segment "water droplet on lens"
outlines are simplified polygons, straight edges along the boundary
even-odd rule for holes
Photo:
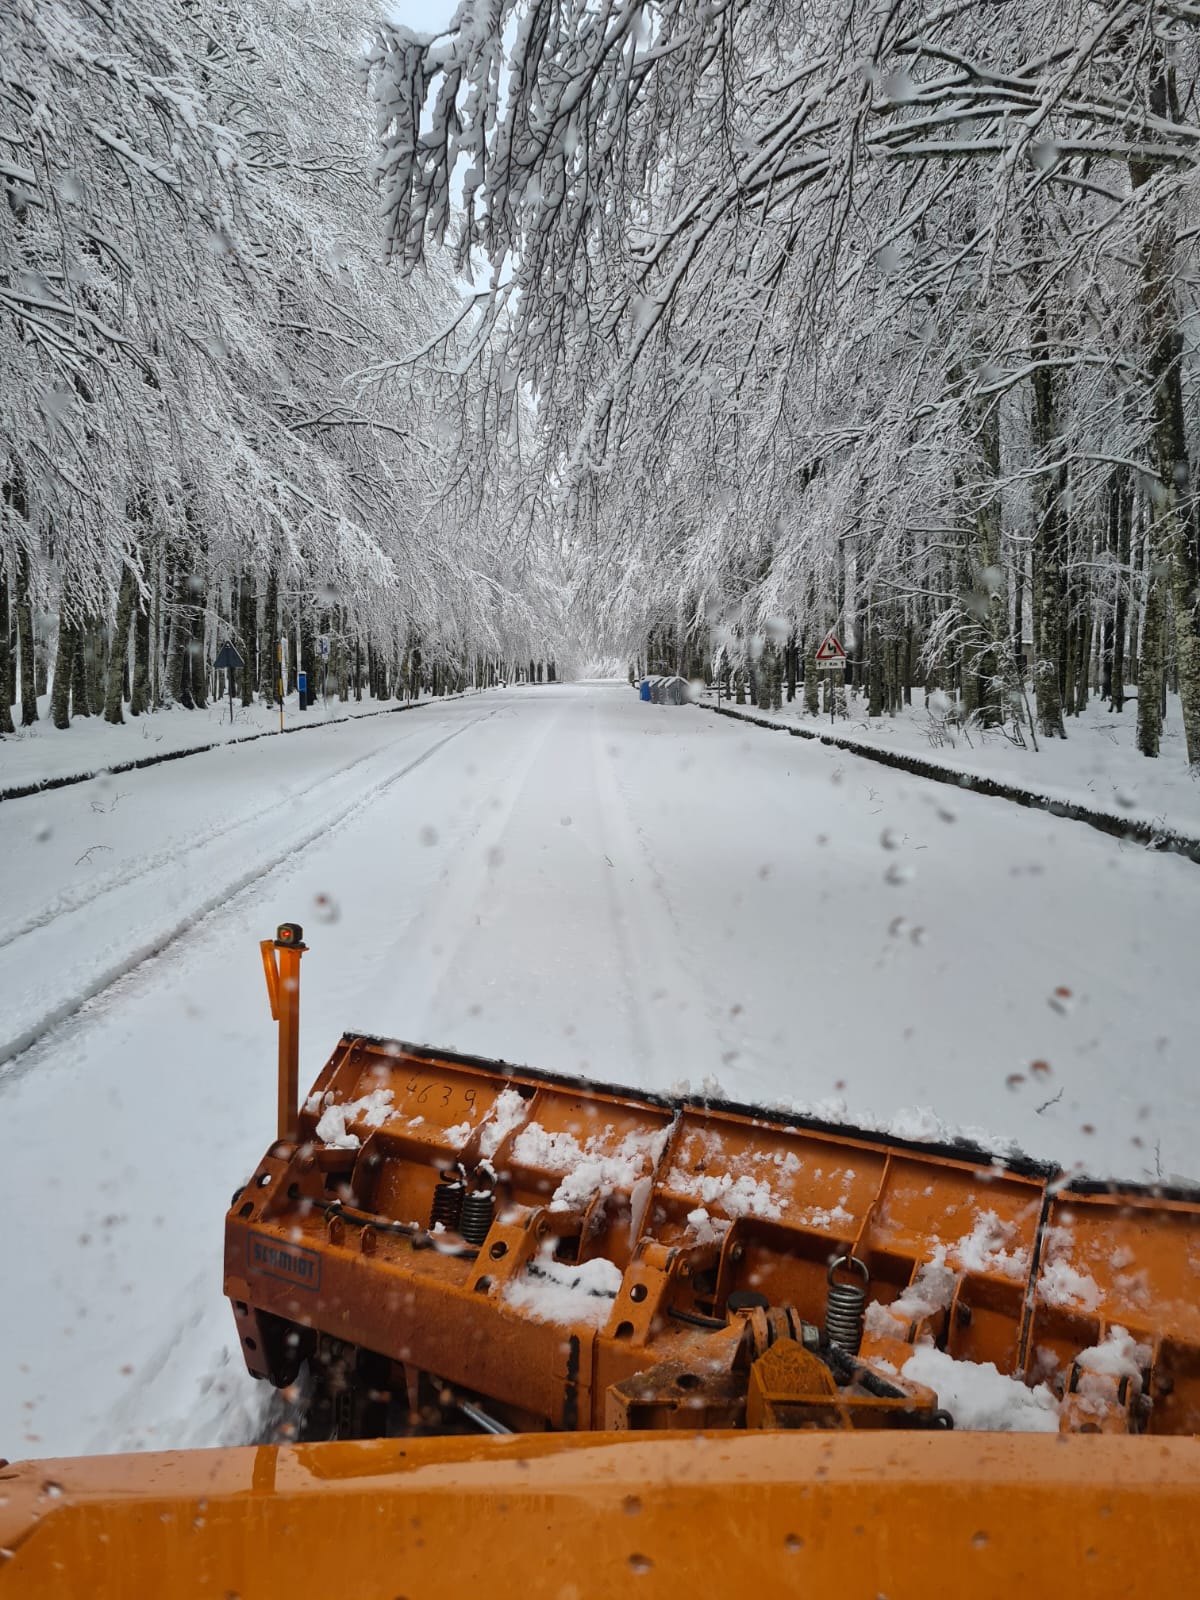
[[[340,918],[340,909],[332,896],[324,893],[319,893],[314,896],[313,905],[313,914],[316,920],[323,923],[334,923]]]

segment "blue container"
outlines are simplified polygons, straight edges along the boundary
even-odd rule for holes
[[[640,699],[646,702],[650,702],[652,698],[651,687],[648,679],[644,679],[641,684],[640,689]]]

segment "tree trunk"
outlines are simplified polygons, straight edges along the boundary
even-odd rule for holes
[[[816,666],[815,655],[820,642],[819,636],[810,628],[807,640],[804,669],[804,698],[805,712],[816,715],[820,709],[819,695],[820,691],[819,679],[820,675]]]
[[[248,708],[253,702],[254,683],[257,677],[257,603],[254,576],[249,569],[244,569],[241,576],[237,617],[238,637],[243,663],[240,675],[240,693],[243,706]]]
[[[21,550],[17,562],[16,597],[17,624],[20,658],[21,720],[22,727],[35,724],[38,717],[36,685],[34,634],[30,587],[29,560],[27,552]]]
[[[188,618],[187,667],[189,686],[194,707],[198,709],[206,709],[208,702],[207,668],[205,641],[207,625],[207,594],[200,586],[200,579],[190,575],[188,582],[189,597]]]
[[[1139,658],[1137,711],[1137,747],[1144,756],[1155,759],[1159,754],[1161,737],[1165,650],[1167,589],[1164,564],[1159,560],[1154,540],[1154,531],[1162,532],[1161,518],[1151,529],[1149,569],[1143,611],[1141,648]]]
[[[1061,672],[1063,645],[1063,615],[1065,603],[1063,589],[1061,508],[1057,504],[1059,490],[1057,486],[1048,490],[1039,542],[1034,552],[1032,601],[1034,662],[1033,673],[1039,728],[1045,738],[1066,737],[1062,707]]]
[[[1086,709],[1089,695],[1089,668],[1092,649],[1093,621],[1090,608],[1080,617],[1077,627],[1077,653],[1075,669],[1075,691],[1072,706],[1072,714],[1079,716]]]
[[[89,714],[101,715],[104,707],[107,663],[105,631],[100,619],[94,619],[84,627],[83,639],[84,643],[83,658]]]
[[[1160,737],[1167,590],[1174,602],[1175,650],[1187,759],[1192,768],[1200,768],[1200,622],[1197,611],[1200,588],[1200,542],[1195,524],[1182,388],[1183,342],[1176,303],[1176,206],[1166,209],[1160,204],[1143,250],[1142,271],[1143,334],[1152,389],[1153,448],[1158,475],[1149,531],[1150,569],[1138,701],[1138,743],[1145,755],[1158,755]],[[1179,115],[1172,79],[1159,45],[1149,98],[1151,111],[1158,116]],[[1141,188],[1153,176],[1149,165],[1131,160],[1129,168],[1132,188]],[[1148,665],[1153,681],[1145,681]]]
[[[1034,368],[1031,381],[1033,393],[1032,440],[1035,456],[1044,462],[1037,484],[1035,537],[1032,552],[1031,612],[1033,653],[1032,672],[1039,730],[1045,738],[1065,738],[1062,692],[1065,674],[1067,514],[1065,500],[1068,488],[1066,466],[1054,463],[1062,448],[1054,362],[1060,341],[1052,327],[1047,291],[1040,284],[1034,288],[1030,316],[1030,353]],[[1025,220],[1025,241],[1030,257],[1037,260],[1044,248],[1041,218],[1031,210]]]
[[[297,691],[300,666],[300,656],[296,616],[285,606],[285,615],[280,632],[287,638],[288,661],[287,679],[285,686],[285,694],[289,696]]]
[[[167,572],[167,559],[165,555],[156,551],[153,561],[153,580],[149,605],[149,634],[148,673],[149,705],[151,709],[159,709],[163,702],[162,669],[164,656],[163,643],[163,595]]]
[[[1147,256],[1146,287],[1150,375],[1154,384],[1154,442],[1159,483],[1154,499],[1150,532],[1151,584],[1156,590],[1168,590],[1173,601],[1175,660],[1188,764],[1200,770],[1200,620],[1196,609],[1200,603],[1200,543],[1195,525],[1182,385],[1183,339],[1175,323],[1172,269],[1173,240],[1160,225]],[[1141,708],[1146,697],[1160,703],[1162,688],[1162,650],[1155,665],[1159,675],[1159,693],[1149,696],[1139,687],[1139,733],[1142,726]]]
[[[0,734],[10,734],[15,731],[10,708],[15,698],[15,664],[12,646],[8,577],[6,572],[0,570]]]
[[[60,612],[58,634],[51,699],[51,719],[56,728],[64,730],[70,727],[70,708],[72,676],[79,629],[68,620],[68,613],[64,603]]]
[[[1018,545],[1016,554],[1015,567],[1013,626],[1011,650],[1016,674],[1023,684],[1025,667],[1023,634],[1024,630],[1024,597],[1026,580],[1025,573],[1025,550],[1023,545]]]
[[[336,694],[340,702],[345,703],[349,697],[348,656],[345,640],[344,612],[335,611],[333,621],[333,636],[331,642],[331,655],[330,670],[334,677]]]
[[[1121,469],[1117,468],[1109,475],[1104,547],[1108,557],[1107,576],[1107,591],[1103,597],[1103,609],[1099,634],[1099,694],[1102,702],[1113,706],[1113,675],[1116,635],[1116,612],[1122,585],[1118,553],[1119,537],[1120,494],[1118,476]]]
[[[1115,641],[1118,635],[1115,631],[1114,612],[1115,608],[1109,608],[1104,615],[1104,619],[1101,623],[1101,683],[1099,683],[1099,697],[1102,703],[1107,702],[1111,710],[1115,710],[1112,688],[1112,664],[1115,654]]]
[[[77,717],[88,717],[91,713],[89,702],[86,668],[86,655],[88,631],[86,621],[75,626],[70,660],[71,664],[71,714]]]
[[[1002,516],[1000,497],[995,487],[1000,474],[1000,425],[999,404],[993,401],[984,409],[972,408],[970,415],[974,476],[973,490],[981,499],[967,530],[968,547],[967,578],[969,589],[966,598],[967,628],[962,663],[964,706],[986,726],[996,726],[1004,719],[1000,677],[1008,619],[1008,599],[1001,562]]]
[[[1112,683],[1110,710],[1121,712],[1124,704],[1127,655],[1126,642],[1128,598],[1131,579],[1130,564],[1133,511],[1133,492],[1132,477],[1128,468],[1122,468],[1118,488],[1118,519],[1116,553],[1118,568],[1118,584],[1114,618],[1114,631],[1112,657]]]
[[[264,706],[278,705],[279,693],[278,685],[280,668],[278,658],[279,632],[278,597],[278,575],[276,566],[274,562],[268,566],[262,627],[262,653],[260,659],[260,696]]]
[[[317,649],[317,634],[315,612],[312,602],[305,596],[299,600],[300,667],[306,674],[306,690],[308,702],[312,702],[318,693],[321,664]]]
[[[104,705],[104,719],[113,724],[123,724],[123,689],[128,650],[129,631],[137,588],[137,579],[128,555],[122,569]]]
[[[130,706],[131,715],[137,716],[149,711],[151,703],[150,665],[151,622],[149,597],[138,593],[133,619],[134,647],[134,663],[131,687]]]
[[[867,714],[869,718],[880,718],[885,714],[885,688],[883,664],[879,641],[878,603],[872,598],[863,632],[866,644],[868,701]]]
[[[1084,624],[1082,617],[1076,616],[1067,626],[1064,650],[1063,689],[1063,703],[1064,717],[1075,715],[1080,688],[1079,681],[1081,650],[1081,637]],[[1068,614],[1070,617],[1071,597],[1068,591]]]
[[[1039,527],[1033,551],[1032,611],[1034,660],[1033,671],[1039,730],[1045,738],[1065,737],[1062,703],[1061,678],[1065,624],[1065,516],[1062,499],[1066,486],[1064,469],[1056,468],[1043,474],[1039,496]],[[1042,366],[1034,374],[1036,444],[1042,452],[1055,447],[1058,435],[1053,370]],[[1044,347],[1044,313],[1039,316]]]
[[[194,709],[194,702],[191,690],[191,660],[192,626],[191,581],[183,560],[177,555],[170,563],[170,578],[165,588],[172,601],[165,675],[166,698],[171,703]]]
[[[164,620],[162,598],[159,605],[160,629],[165,625],[166,635],[165,662],[163,676],[162,699],[166,704],[178,704],[182,693],[185,659],[183,647],[185,632],[177,598],[177,587],[179,580],[177,559],[169,549],[164,556],[160,595],[166,597],[167,615]]]

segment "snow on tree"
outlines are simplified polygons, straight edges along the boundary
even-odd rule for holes
[[[1164,673],[1181,692],[1189,760],[1200,763],[1195,357],[1185,331],[1195,310],[1197,9],[1185,0],[1068,0],[1063,4],[856,7],[643,0],[600,6],[569,0],[466,0],[445,35],[383,27],[372,55],[381,147],[381,184],[392,254],[412,270],[445,237],[478,288],[468,316],[479,373],[499,366],[533,395],[539,424],[537,472],[571,506],[574,583],[597,622],[632,640],[669,626],[680,650],[719,618],[737,653],[775,617],[807,647],[836,621],[858,642],[851,674],[877,677],[876,703],[915,677],[962,692],[965,713],[993,722],[1017,716],[1029,669],[1041,734],[1059,736],[1096,681],[1121,705],[1113,668],[1138,667],[1140,748],[1157,754]]]
[[[36,717],[37,614],[57,614],[54,720],[101,710],[113,721],[164,700],[203,705],[218,637],[237,639],[247,661],[242,698],[261,682],[274,693],[274,640],[287,630],[310,665],[317,631],[333,635],[344,674],[395,693],[414,649],[456,683],[485,659],[540,645],[549,614],[509,561],[507,521],[462,486],[462,399],[446,374],[395,360],[452,321],[460,298],[449,263],[438,259],[404,283],[383,263],[372,178],[372,119],[363,87],[361,48],[377,17],[357,4],[134,0],[114,10],[71,0],[21,1],[0,15],[0,544],[0,624],[7,646],[14,613],[24,721]]]

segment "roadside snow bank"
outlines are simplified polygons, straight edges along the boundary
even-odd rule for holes
[[[1038,751],[1017,748],[1001,734],[976,732],[977,743],[951,741],[947,751],[933,704],[886,719],[861,720],[861,709],[835,731],[805,713],[800,702],[775,712],[718,704],[706,693],[702,707],[722,716],[812,740],[918,776],[1084,822],[1114,836],[1162,849],[1171,849],[1200,862],[1200,798],[1186,760],[1178,698],[1172,696],[1164,731],[1164,760],[1149,763],[1134,749],[1131,718],[1119,723],[1094,703],[1083,717],[1072,719],[1072,739],[1044,743]]]
[[[236,706],[234,723],[229,720],[228,701],[211,701],[206,708],[189,711],[180,706],[161,708],[115,726],[99,718],[77,719],[68,730],[57,730],[49,720],[49,696],[39,697],[39,722],[4,737],[4,782],[0,789],[0,801],[92,780],[102,773],[123,773],[209,751],[221,745],[246,743],[280,734],[278,709],[255,701],[250,707]],[[295,694],[288,696],[282,731],[286,734],[407,711],[422,706],[434,706],[464,698],[462,694],[389,703],[369,700],[340,702],[332,698],[300,712]]]

